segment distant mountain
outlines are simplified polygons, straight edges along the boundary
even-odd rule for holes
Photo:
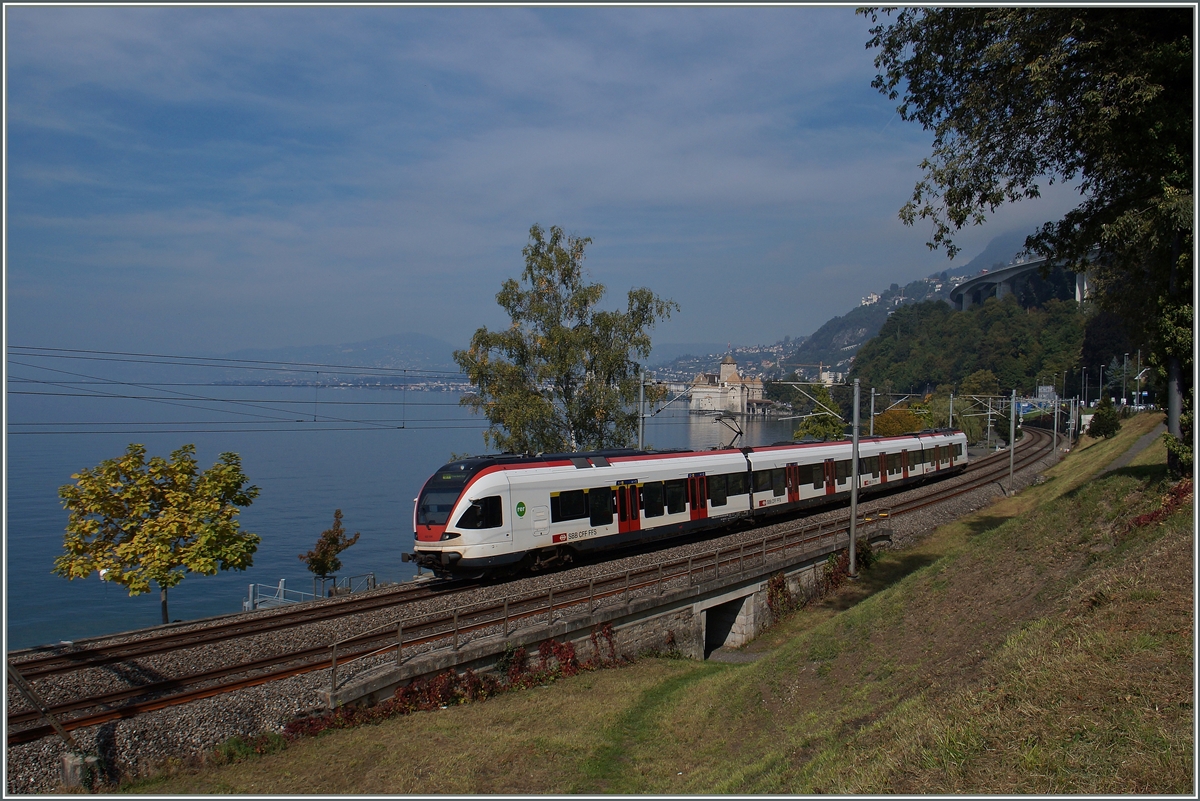
[[[837,372],[848,372],[850,362],[860,346],[877,334],[893,311],[903,305],[934,299],[947,298],[952,284],[936,276],[912,282],[903,287],[895,284],[881,293],[867,296],[861,305],[841,316],[835,317],[821,326],[797,348],[781,360],[782,373],[786,374],[794,370],[815,377],[820,364]]]
[[[962,266],[944,271],[947,276],[972,276],[984,269],[991,269],[997,265],[1006,266],[1024,247],[1025,240],[1030,232],[1014,230],[994,237],[980,254]],[[933,275],[941,275],[940,272]]]
[[[726,353],[730,348],[729,343],[666,343],[654,345],[647,367],[657,367],[667,365],[687,356],[699,357]]]
[[[815,377],[817,367],[798,367],[798,365],[824,365],[838,372],[847,372],[854,356],[862,344],[876,336],[893,311],[903,305],[929,300],[948,298],[952,283],[947,279],[960,276],[973,276],[982,270],[1008,264],[1023,247],[1027,232],[1014,230],[994,237],[979,255],[960,267],[935,273],[927,278],[912,282],[903,287],[893,284],[887,291],[866,296],[862,305],[828,321],[782,360],[782,369],[785,374],[796,368]]]

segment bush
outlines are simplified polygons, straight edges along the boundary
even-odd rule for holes
[[[1104,395],[1092,418],[1087,432],[1089,436],[1098,439],[1102,438],[1109,439],[1115,436],[1120,430],[1120,420],[1110,397]]]

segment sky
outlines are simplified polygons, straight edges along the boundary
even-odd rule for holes
[[[588,278],[609,287],[604,307],[619,308],[628,289],[645,285],[681,308],[653,331],[655,342],[761,344],[811,332],[868,293],[967,262],[998,234],[1055,219],[1079,200],[1069,187],[1045,187],[1043,199],[1003,209],[985,225],[962,232],[958,260],[927,249],[928,228],[903,226],[896,217],[920,175],[932,136],[895,115],[895,103],[871,88],[873,54],[865,48],[869,25],[851,6],[743,8],[101,7],[5,7],[5,319],[8,344],[209,355],[251,348],[347,343],[412,331],[465,347],[474,329],[508,324],[494,297],[505,279],[519,277],[531,224],[592,238],[585,261]]]

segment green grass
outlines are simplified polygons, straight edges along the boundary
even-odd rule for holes
[[[747,648],[764,653],[754,664],[722,665],[674,659],[647,659],[627,668],[590,673],[482,703],[415,715],[292,743],[285,751],[161,777],[127,788],[146,793],[500,793],[737,794],[892,793],[1189,793],[1193,792],[1192,515],[1190,504],[1161,524],[1132,529],[1130,519],[1159,505],[1166,490],[1165,452],[1153,446],[1130,466],[1095,480],[1093,476],[1159,420],[1147,415],[1130,419],[1115,440],[1083,443],[1034,487],[936,531],[905,552],[887,553],[859,582],[788,617]]]

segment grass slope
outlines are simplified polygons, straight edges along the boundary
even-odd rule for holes
[[[1128,421],[1116,440],[1086,441],[1035,486],[935,532],[916,547],[885,556],[859,583],[784,620],[748,648],[764,653],[752,664],[727,665],[652,658],[622,669],[591,673],[487,701],[298,741],[280,754],[140,782],[125,789],[156,793],[953,793],[1193,793],[1193,529],[1191,500],[1161,523],[1135,528],[1134,516],[1161,507],[1166,490],[1165,453],[1157,443],[1126,469],[1091,478],[1160,420],[1146,415]]]

